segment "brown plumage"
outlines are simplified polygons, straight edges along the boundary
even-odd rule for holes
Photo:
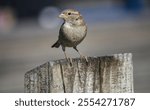
[[[87,27],[81,14],[77,11],[73,9],[69,9],[62,11],[62,13],[58,16],[64,20],[64,22],[61,26],[59,33],[59,36],[57,42],[52,45],[52,49],[54,47],[58,48],[61,45],[63,51],[67,60],[70,61],[72,60],[68,58],[66,54],[65,49],[67,47],[72,47],[80,54],[81,58],[85,58],[87,62],[87,60],[86,57],[82,56],[78,50],[77,47],[77,45],[81,43],[85,37],[87,33]]]

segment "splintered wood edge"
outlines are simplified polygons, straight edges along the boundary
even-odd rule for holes
[[[103,56],[95,56],[89,57],[91,56],[87,57],[88,59],[91,58],[100,58],[109,57],[113,57],[118,58],[124,56],[128,58],[128,61],[131,61],[132,64],[132,53],[121,53],[119,54],[115,54]],[[48,63],[50,63],[52,67],[53,64],[59,63],[59,65],[61,61],[61,65],[62,64],[66,63],[65,64],[69,62],[65,59],[60,59],[58,60],[51,60],[47,62],[32,69],[26,72],[25,75],[25,77],[27,73],[28,74],[34,70],[35,69],[39,67]],[[72,58],[73,61],[78,60],[76,61],[81,61],[81,58]]]

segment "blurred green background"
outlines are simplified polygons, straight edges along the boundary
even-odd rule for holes
[[[86,38],[78,47],[82,53],[88,56],[101,56],[114,54],[121,53],[126,53],[130,52],[133,53],[134,73],[134,86],[135,92],[150,92],[150,37],[150,0],[1,0],[0,3],[0,92],[24,92],[24,75],[27,71],[36,67],[50,60],[62,59],[64,57],[63,53],[61,49],[52,49],[51,46],[57,39],[60,26],[62,22],[58,17],[59,13],[64,9],[69,8],[74,8],[80,11],[88,25],[88,33]],[[70,56],[75,57],[79,57],[77,53],[72,49],[67,48],[67,52]]]

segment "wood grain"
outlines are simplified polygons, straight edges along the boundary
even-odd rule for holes
[[[77,58],[73,59],[73,62],[72,67],[65,59],[54,61],[50,61],[30,71],[25,74],[24,91],[24,92],[31,93],[130,93],[134,92],[133,89],[133,71],[132,54],[130,53],[125,53],[123,54],[115,54],[110,56],[98,57],[88,57],[88,65],[83,59]]]

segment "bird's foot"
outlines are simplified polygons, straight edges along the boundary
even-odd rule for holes
[[[69,58],[70,67],[71,65],[72,67],[73,63],[72,58]]]
[[[70,65],[71,67],[73,63],[72,58],[67,58],[67,60]]]
[[[87,65],[88,64],[88,60],[87,56],[81,56],[81,59],[86,61]]]

